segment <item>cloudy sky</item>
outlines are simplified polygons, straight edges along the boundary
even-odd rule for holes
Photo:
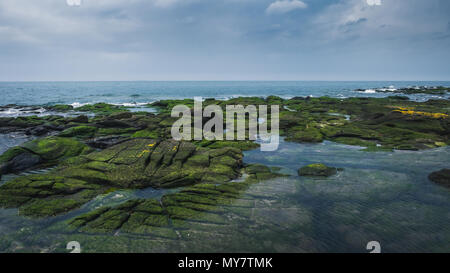
[[[79,0],[0,0],[0,81],[33,80],[316,80],[450,80],[450,1],[446,0],[157,0],[81,0],[81,6],[72,6]]]

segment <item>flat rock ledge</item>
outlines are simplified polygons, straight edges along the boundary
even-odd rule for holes
[[[179,142],[171,140],[138,139],[140,138],[127,141],[108,148],[104,150],[70,158],[59,164],[57,168],[46,174],[38,174],[19,177],[6,183],[0,187],[0,207],[19,207],[19,214],[40,217],[51,216],[67,212],[80,206],[100,194],[118,189],[135,189],[151,187],[156,188],[167,188],[191,185],[198,183],[222,183],[237,178],[241,175],[242,161],[243,156],[241,150],[229,147],[213,149],[198,147],[189,142]]]

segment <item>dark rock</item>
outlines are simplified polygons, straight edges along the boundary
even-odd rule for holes
[[[72,118],[68,119],[67,122],[82,123],[88,123],[89,121],[88,117],[85,115],[79,115],[79,116]]]
[[[130,124],[126,122],[114,119],[108,119],[97,122],[97,123],[99,126],[109,128],[126,128],[133,127],[132,124]]]
[[[103,149],[116,145],[128,139],[127,137],[119,136],[108,136],[106,137],[100,137],[92,139],[87,142],[88,145],[94,148]]]
[[[16,173],[33,167],[41,163],[42,158],[37,155],[24,151],[24,152],[16,156],[2,167],[0,172],[3,173]]]
[[[110,119],[115,119],[119,120],[124,119],[128,119],[132,117],[134,115],[130,112],[117,112],[119,113],[114,113],[109,116]]]
[[[69,105],[64,105],[61,104],[57,105],[47,106],[46,109],[52,111],[62,112],[66,112],[74,109],[73,106]]]
[[[60,133],[59,136],[64,137],[93,137],[97,131],[97,128],[92,126],[75,126],[77,127],[72,127],[65,130]]]
[[[450,188],[450,169],[442,169],[442,170],[431,173],[428,177],[430,180],[440,185]]]
[[[337,173],[338,169],[333,167],[329,167],[325,165],[320,163],[315,163],[317,164],[311,164],[303,167],[298,170],[299,177],[300,176],[321,176],[326,177],[334,175]]]
[[[46,134],[49,133],[50,129],[46,126],[42,125],[27,129],[26,132],[27,135],[41,136]]]
[[[33,140],[25,143],[20,146],[11,148],[1,155],[0,156],[0,164],[3,174],[13,172],[21,171],[43,164],[47,166],[56,164],[66,159],[89,151],[91,149],[86,145],[73,139],[54,137],[48,137],[46,138]]]

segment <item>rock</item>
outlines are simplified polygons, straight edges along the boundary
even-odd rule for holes
[[[54,105],[45,107],[47,110],[61,112],[66,112],[72,110],[73,110],[73,106],[69,105],[65,105],[59,104],[58,105]]]
[[[44,175],[32,175],[22,177],[9,181],[0,187],[0,205],[7,207],[21,207],[23,214],[41,216],[42,214],[53,215],[75,208],[88,201],[94,196],[107,191],[111,188],[121,189],[154,187],[155,188],[169,188],[209,182],[220,183],[229,181],[238,177],[242,166],[242,152],[234,148],[209,149],[196,146],[190,142],[161,141],[146,139],[132,139],[98,152],[94,152],[65,160],[57,169]],[[53,159],[60,158],[64,153],[56,149],[51,152]],[[61,198],[62,205],[52,210],[51,206],[57,204]],[[43,207],[45,212],[39,212],[38,207]],[[46,154],[40,158],[47,159],[50,155]],[[38,144],[26,145],[30,149]],[[58,138],[67,141],[76,141],[72,139]]]
[[[230,221],[223,215],[225,211],[224,207],[231,210],[254,205],[254,200],[239,200],[242,202],[236,202],[250,185],[259,181],[256,175],[251,174],[244,182],[231,182],[219,185],[204,183],[188,187],[179,192],[166,194],[160,200],[152,199],[134,199],[113,207],[102,207],[67,221],[70,226],[82,232],[89,232],[112,233],[118,231],[126,233],[147,234],[174,239],[178,238],[174,229],[184,228],[191,223],[217,224],[224,225]],[[260,170],[259,174],[265,174],[265,177],[275,177],[280,175],[271,173],[269,168],[261,165],[255,166],[251,165],[245,169]]]
[[[128,139],[127,137],[119,136],[109,136],[105,137],[101,137],[95,138],[91,140],[87,141],[87,145],[92,146],[90,147],[101,149],[105,149],[109,147],[113,146],[122,142]]]
[[[108,115],[112,113],[128,111],[126,107],[113,105],[105,103],[97,103],[95,104],[88,104],[80,107],[76,109],[77,111],[84,112],[89,112],[94,113],[98,115]]]
[[[442,170],[431,173],[428,177],[430,180],[440,185],[450,188],[450,169],[442,169]]]
[[[307,129],[296,131],[292,131],[292,134],[288,135],[286,139],[287,141],[300,142],[322,142],[323,140],[323,136],[318,129],[313,128],[309,128]]]
[[[323,140],[337,141],[341,142],[349,139],[351,145],[362,145],[374,151],[373,147],[379,146],[381,150],[397,149],[402,150],[418,150],[438,147],[437,143],[449,143],[448,135],[450,135],[449,116],[447,109],[450,104],[448,100],[427,101],[422,103],[406,100],[402,97],[392,97],[386,98],[353,98],[343,99],[321,97],[308,100],[291,99],[284,101],[283,106],[296,111],[280,111],[280,127],[282,135],[286,136],[286,140],[301,142],[319,142]],[[343,117],[329,115],[329,112],[352,116],[349,120]]]
[[[33,128],[27,129],[26,132],[27,135],[41,136],[46,134],[49,133],[50,129],[47,127],[43,125],[41,125]]]
[[[128,119],[132,117],[134,115],[130,112],[117,112],[119,113],[114,113],[110,115],[109,116],[110,119],[115,119],[119,120],[124,119]]]
[[[111,119],[110,118],[100,121],[97,122],[98,126],[102,127],[111,128],[128,128],[133,127],[132,124],[119,120],[115,119]]]
[[[220,148],[231,147],[239,149],[243,151],[251,150],[259,148],[260,146],[259,144],[254,142],[255,141],[248,141],[244,140],[240,141],[229,141],[225,140],[221,141],[213,141],[204,140],[200,141],[195,144],[202,147],[215,148]]]
[[[97,128],[92,126],[75,126],[77,127],[72,127],[65,130],[58,135],[61,137],[82,137],[86,138],[93,137],[97,131]]]
[[[25,143],[20,146],[11,148],[1,155],[0,156],[0,165],[3,174],[13,172],[22,171],[43,164],[46,166],[54,165],[66,159],[89,151],[89,147],[82,143],[73,139],[54,137],[48,137],[46,138],[33,140]]]
[[[150,138],[156,139],[159,138],[160,134],[158,130],[154,130],[146,129],[145,130],[141,130],[136,132],[132,135],[132,137],[139,138],[139,137]]]
[[[88,123],[89,121],[88,117],[85,115],[79,115],[79,116],[72,118],[68,119],[67,122],[80,123]]]
[[[16,173],[33,167],[41,163],[42,161],[41,157],[37,155],[31,153],[27,151],[23,151],[23,152],[19,154],[13,158],[8,162],[1,167],[0,172],[1,173]]]
[[[334,175],[337,173],[338,169],[333,167],[329,167],[323,164],[319,163],[314,163],[316,164],[311,164],[303,167],[298,170],[299,177],[300,176],[321,176],[326,177]]]

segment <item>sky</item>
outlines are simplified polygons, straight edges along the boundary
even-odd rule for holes
[[[53,0],[0,0],[0,81],[59,81],[164,80],[450,80],[450,1],[446,0],[157,0],[80,0]]]

